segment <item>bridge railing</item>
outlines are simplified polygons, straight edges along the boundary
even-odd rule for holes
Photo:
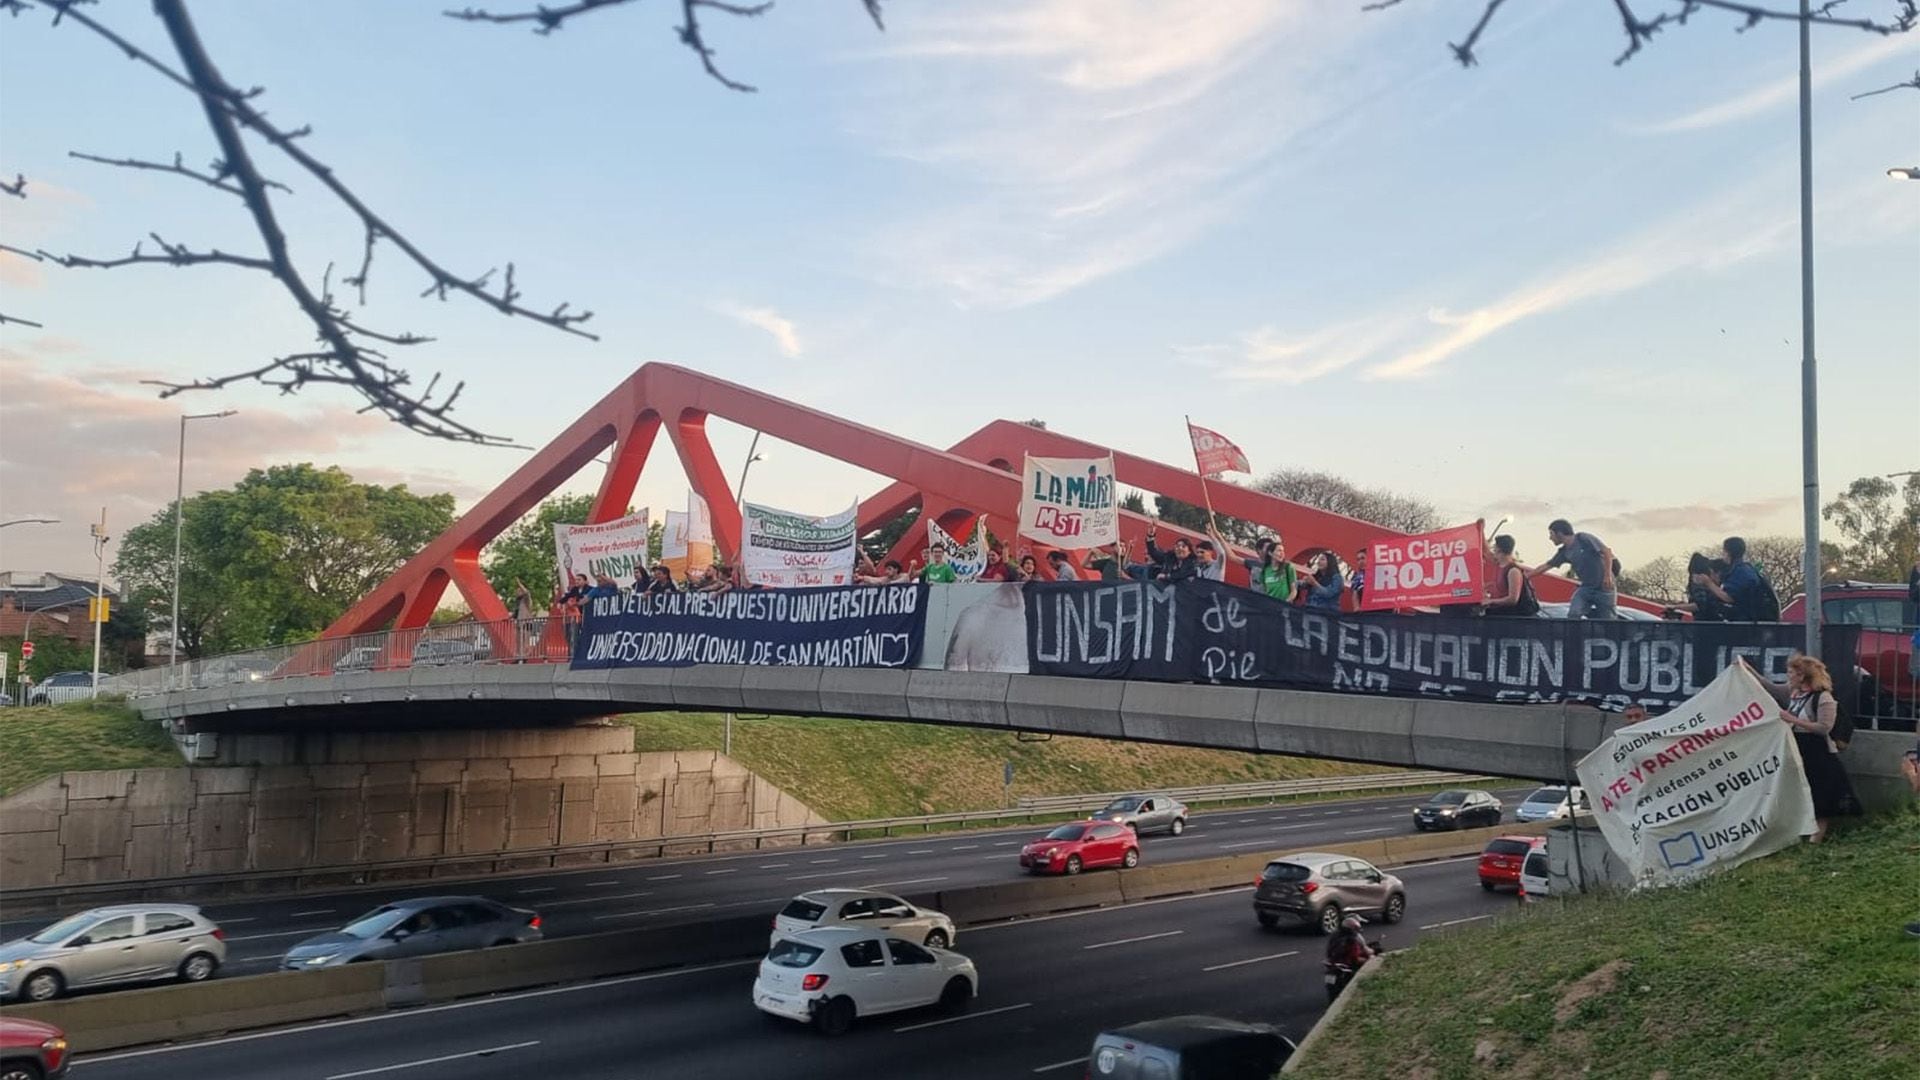
[[[1019,809],[1036,813],[1072,812],[1097,810],[1122,797],[1146,794],[1165,794],[1182,803],[1228,802],[1353,791],[1370,791],[1458,784],[1485,779],[1441,771],[1415,772],[1310,778],[1171,788],[1137,789],[1132,791],[1053,796],[1022,796],[1015,802]]]

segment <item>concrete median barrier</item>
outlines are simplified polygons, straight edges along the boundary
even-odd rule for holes
[[[941,890],[937,895],[937,908],[960,924],[991,922],[1014,917],[1115,904],[1124,901],[1120,879],[1130,872],[1090,871],[1073,877],[1040,877],[1000,884]]]
[[[764,955],[771,923],[767,915],[729,917],[708,922],[610,932],[428,957],[419,960],[419,1000],[429,1002],[649,970]]]
[[[89,995],[42,1004],[10,1006],[3,1011],[5,1016],[43,1021],[63,1029],[78,1053],[89,1053],[148,1043],[201,1037],[228,1032],[382,1009],[385,975],[380,964],[358,964],[320,971],[277,973]]]

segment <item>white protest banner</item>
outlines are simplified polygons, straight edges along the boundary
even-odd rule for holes
[[[1727,666],[1710,685],[1665,715],[1621,728],[1575,766],[1604,836],[1640,886],[1681,882],[1787,848],[1815,829],[1811,796],[1789,725],[1779,719],[1779,705],[1743,660]]]
[[[852,584],[856,554],[858,500],[844,512],[826,517],[807,516],[749,503],[744,505],[742,568],[749,582],[774,587],[845,585]]]
[[[964,583],[975,581],[986,566],[988,549],[983,517],[976,520],[972,540],[966,544],[961,543],[949,534],[935,521],[928,520],[928,546],[943,548],[947,553],[949,566],[953,568],[957,581]]]
[[[574,573],[584,573],[591,580],[603,573],[621,585],[629,584],[636,575],[644,570],[648,548],[649,524],[648,509],[641,510],[608,522],[582,525],[554,524],[556,556],[562,587],[570,584]]]
[[[1024,460],[1022,496],[1017,534],[1061,548],[1089,548],[1115,543],[1119,539],[1118,492],[1112,455],[1098,458],[1052,458],[1027,455]]]
[[[684,579],[691,574],[705,572],[713,564],[713,548],[710,531],[704,534],[695,531],[703,520],[692,512],[666,511],[663,525],[662,548],[660,562],[668,567],[676,579]]]

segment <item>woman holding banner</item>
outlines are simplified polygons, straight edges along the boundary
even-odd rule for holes
[[[1788,699],[1781,718],[1792,726],[1814,806],[1816,828],[1809,841],[1819,844],[1826,836],[1832,816],[1856,813],[1858,805],[1830,735],[1839,716],[1830,673],[1822,660],[1799,654],[1788,662]]]

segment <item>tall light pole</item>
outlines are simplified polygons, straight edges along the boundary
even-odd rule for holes
[[[176,528],[175,546],[172,571],[172,588],[169,630],[170,644],[168,678],[169,684],[175,675],[178,661],[180,584],[182,560],[184,467],[184,458],[187,424],[192,420],[224,418],[235,414],[236,410],[224,410],[216,413],[182,415],[180,425],[175,508]]]
[[[1799,117],[1802,310],[1802,396],[1804,553],[1803,570],[1806,591],[1804,652],[1810,656],[1819,656],[1822,589],[1819,543],[1819,498],[1813,256],[1810,37],[1810,0],[1800,0],[1799,39]]]
[[[104,600],[104,551],[109,538],[106,529],[106,508],[102,507],[100,522],[90,528],[96,550],[97,565],[96,588],[93,615],[93,634],[94,642],[91,687],[91,697],[97,698],[101,657],[102,633],[105,620],[104,614],[100,609]]]
[[[737,500],[737,508],[743,513],[744,501],[744,490],[748,473],[752,464],[763,459],[763,455],[757,454],[757,446],[761,436],[761,432],[755,431],[754,435],[741,470],[739,482],[736,486]]]

